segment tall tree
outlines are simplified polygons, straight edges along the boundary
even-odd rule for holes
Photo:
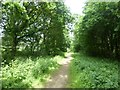
[[[119,57],[120,55],[120,53],[118,53],[120,46],[120,44],[118,40],[120,40],[119,33],[119,25],[118,23],[120,22],[119,11],[119,3],[117,2],[107,2],[109,3],[103,2],[87,2],[85,7],[84,8],[84,12],[85,16],[83,17],[82,24],[80,28],[79,33],[81,33],[81,29],[83,31],[79,38],[82,36],[83,40],[85,40],[81,43],[83,46],[83,47],[86,51],[88,53],[92,55],[97,56],[114,57]]]
[[[36,52],[41,52],[40,54],[55,55],[62,51],[66,51],[67,47],[67,43],[65,36],[65,30],[67,33],[66,26],[66,25],[72,21],[71,16],[71,15],[66,7],[63,2],[49,2],[51,3],[45,2],[24,2],[21,4],[22,3],[9,2],[5,2],[7,3],[3,3],[2,10],[3,14],[1,26],[3,27],[3,34],[4,32],[3,41],[3,45],[4,51],[2,51],[6,54],[3,54],[4,59],[6,59],[6,55],[10,54],[9,56],[14,58],[16,54],[16,51],[20,48],[24,48],[20,50],[22,50],[31,52],[33,54]]]
[[[28,27],[27,26],[28,19],[28,15],[26,13],[25,9],[18,4],[16,3],[9,2],[9,3],[2,4],[2,14],[3,14],[1,26],[3,27],[4,31],[3,30],[4,35],[3,40],[3,46],[6,46],[2,48],[6,49],[5,50],[5,52],[11,52],[12,57],[16,56],[15,55],[17,46],[19,41],[19,37],[22,32],[23,32],[24,28]]]

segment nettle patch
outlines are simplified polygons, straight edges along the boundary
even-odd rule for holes
[[[71,71],[70,72],[71,83],[68,85],[71,87],[89,88],[117,88],[119,86],[118,83],[118,76],[119,78],[118,72],[119,68],[118,70],[118,62],[104,59],[96,58],[94,58],[82,55],[75,55],[70,67]]]
[[[32,58],[26,58],[28,59],[22,58],[18,58],[14,61],[12,61],[9,65],[5,65],[1,67],[2,75],[1,82],[2,80],[2,88],[28,88],[32,87],[35,82],[38,81],[38,83],[45,81],[45,77],[49,77],[48,76],[50,73],[51,72],[56,69],[57,69],[59,65],[57,63],[53,58],[46,57],[46,58],[39,57],[34,59]]]

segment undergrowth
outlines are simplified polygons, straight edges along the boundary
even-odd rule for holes
[[[51,57],[38,57],[34,58],[30,57],[28,58],[18,57],[18,58],[10,63],[8,64],[10,65],[5,65],[2,61],[2,65],[1,69],[2,73],[2,77],[0,79],[2,82],[2,88],[26,88],[39,87],[39,88],[43,87],[42,85],[46,80],[52,71],[56,70],[59,66],[59,64],[55,61],[59,60],[59,58]]]
[[[119,77],[118,72],[119,68],[118,67],[118,63],[117,61],[103,58],[98,58],[86,56],[83,54],[74,54],[73,57],[74,58],[71,63],[70,66],[69,76],[69,80],[68,87],[73,88],[118,88],[119,84],[118,86],[119,79],[118,81]]]

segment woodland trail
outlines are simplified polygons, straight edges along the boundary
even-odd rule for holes
[[[59,63],[61,66],[59,69],[59,70],[56,71],[51,77],[48,81],[45,86],[45,88],[65,88],[65,87],[67,83],[68,78],[68,74],[69,64],[72,59],[72,58],[71,54],[73,53],[69,53],[66,55],[66,59],[65,57],[63,61],[65,62]]]

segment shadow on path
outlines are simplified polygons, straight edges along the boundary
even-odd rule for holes
[[[45,86],[45,88],[65,88],[65,87],[67,83],[68,78],[68,74],[69,64],[72,59],[73,59],[71,55],[72,55],[72,53],[68,53],[66,56],[66,58],[64,58],[63,62],[59,63],[61,65],[60,69],[53,74],[53,76],[51,76],[51,77],[48,81]]]

